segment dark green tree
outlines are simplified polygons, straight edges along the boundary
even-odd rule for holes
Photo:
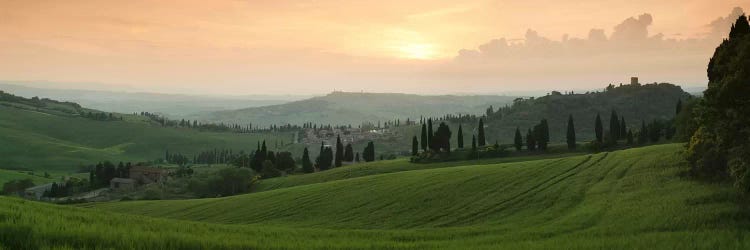
[[[375,152],[374,143],[371,141],[369,141],[362,154],[363,158],[365,161],[366,162],[371,162],[375,160]]]
[[[353,147],[350,142],[345,146],[344,155],[344,161],[351,162],[355,161],[354,160],[354,154]]]
[[[335,159],[334,158],[335,167],[341,167],[344,155],[344,148],[340,138],[340,136],[337,136],[336,146]]]
[[[653,143],[655,143],[659,141],[663,134],[663,126],[662,122],[661,122],[657,120],[651,122],[648,126],[648,132],[649,140]]]
[[[426,125],[425,123],[422,123],[421,130],[421,149],[424,151],[426,151],[428,147],[428,139]]]
[[[312,163],[310,159],[309,152],[307,147],[305,147],[303,152],[302,161],[302,170],[306,173],[310,173],[314,172],[314,168]]]
[[[681,99],[678,99],[678,101],[676,105],[675,111],[675,115],[677,115],[681,112],[682,108],[682,103]]]
[[[620,139],[620,133],[619,122],[620,124],[619,118],[615,110],[612,110],[610,118],[610,126],[609,124],[610,137],[612,141],[616,143],[616,141]]]
[[[482,147],[486,145],[486,140],[484,128],[484,123],[482,118],[479,119],[478,130],[478,146]]]
[[[280,152],[276,154],[276,160],[275,167],[279,170],[287,173],[291,173],[295,171],[296,167],[296,163],[291,153],[292,152]]]
[[[527,138],[526,140],[527,150],[532,151],[533,151],[537,148],[536,147],[535,135],[531,129],[528,129],[526,137]]]
[[[595,121],[595,130],[596,140],[600,143],[604,142],[603,141],[603,125],[599,114],[597,114]]]
[[[640,130],[639,133],[638,140],[638,144],[644,144],[648,142],[649,134],[648,129],[646,126],[645,121],[642,121],[642,125]]]
[[[620,131],[620,139],[625,139],[627,136],[627,130],[626,123],[623,115],[622,117],[621,115],[620,120],[621,118],[619,127]]]
[[[462,126],[460,123],[459,125],[457,137],[457,145],[459,149],[463,149],[464,147],[464,140],[463,135]]]
[[[576,147],[576,139],[575,128],[573,119],[572,115],[569,115],[569,117],[567,127],[567,133],[566,137],[567,145],[569,149],[575,149]]]
[[[521,133],[519,127],[517,127],[515,133],[514,139],[514,143],[515,149],[520,152],[523,146],[523,141]]]
[[[282,175],[282,171],[278,170],[275,166],[274,163],[269,160],[267,160],[263,162],[263,168],[260,175],[264,179],[278,177]]]
[[[634,141],[634,137],[632,132],[633,131],[629,129],[626,136],[627,140],[627,145],[633,145]]]
[[[434,135],[433,132],[432,119],[430,118],[427,123],[427,144],[429,149],[434,150],[435,150],[434,139],[433,140]]]
[[[320,154],[316,160],[316,163],[317,167],[320,171],[324,171],[330,169],[332,166],[333,156],[333,152],[331,148],[332,147],[324,147]]]
[[[537,141],[538,147],[541,150],[546,150],[548,144],[550,140],[549,133],[549,127],[548,123],[546,119],[542,119],[539,124],[538,137]]]
[[[443,122],[442,121],[439,125],[437,130],[433,138],[434,142],[434,146],[436,151],[443,151],[449,153],[450,153],[451,149],[450,144],[450,140],[452,133],[449,128],[448,125]]]

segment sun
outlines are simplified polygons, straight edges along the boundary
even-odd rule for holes
[[[425,60],[432,59],[436,56],[435,46],[430,44],[410,43],[412,44],[405,44],[397,48],[399,52],[401,57],[411,59]]]

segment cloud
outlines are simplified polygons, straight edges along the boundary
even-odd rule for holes
[[[650,14],[646,13],[641,15],[637,18],[630,17],[614,27],[614,31],[611,37],[612,40],[621,41],[634,41],[646,39],[648,38],[648,28],[653,22],[653,18]]]
[[[604,29],[591,29],[586,38],[572,38],[565,34],[560,40],[550,39],[531,29],[527,30],[522,42],[510,42],[505,38],[494,39],[480,45],[475,49],[461,49],[455,59],[441,70],[448,72],[459,72],[466,77],[474,77],[496,82],[531,82],[566,83],[583,79],[585,75],[607,75],[611,80],[613,74],[618,74],[622,77],[633,75],[647,75],[657,81],[677,81],[693,79],[705,79],[705,66],[715,48],[727,34],[732,22],[742,13],[742,8],[735,8],[728,16],[719,18],[709,24],[712,34],[696,39],[666,39],[663,34],[649,34],[649,27],[655,23],[655,18],[647,13],[627,18],[612,28],[611,35],[607,35]],[[558,74],[561,78],[544,77]]]
[[[728,31],[737,19],[740,16],[744,13],[743,9],[739,7],[735,7],[729,15],[725,17],[720,17],[716,19],[707,25],[710,29],[709,37],[718,38],[724,38],[728,34],[727,30]]]

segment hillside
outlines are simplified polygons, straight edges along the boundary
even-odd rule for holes
[[[451,95],[437,96],[426,96],[407,94],[334,92],[328,95],[284,104],[230,111],[221,111],[195,117],[200,120],[233,123],[251,123],[262,126],[273,124],[301,124],[307,122],[313,122],[317,124],[345,125],[350,123],[354,126],[367,122],[390,121],[397,119],[404,121],[408,118],[418,120],[420,116],[439,116],[458,113],[469,114],[483,114],[486,108],[492,105],[496,107],[511,103],[515,97],[503,96],[455,96]]]
[[[612,209],[609,220],[619,220],[616,215],[635,205],[647,206],[650,201],[660,205],[667,198],[655,194],[674,188],[669,186],[659,188],[656,181],[665,177],[659,174],[680,162],[679,145],[666,145],[567,158],[484,165],[474,165],[390,173],[279,189],[245,195],[214,199],[163,201],[143,201],[99,204],[94,207],[120,212],[176,219],[231,224],[260,224],[287,226],[363,229],[395,229],[473,226],[527,227],[522,225],[566,224],[568,218],[583,216],[599,220]],[[640,194],[638,203],[632,204],[627,200],[634,195],[633,191],[650,191],[654,195]],[[670,199],[681,198],[680,194],[672,193]],[[575,222],[588,221],[577,218]]]
[[[188,155],[207,150],[215,149],[251,150],[255,148],[258,141],[265,139],[271,141],[283,140],[290,141],[293,135],[285,133],[238,134],[234,133],[204,132],[193,129],[185,129],[162,127],[149,121],[145,117],[116,114],[115,117],[123,116],[123,120],[98,120],[80,116],[78,111],[92,111],[81,107],[78,104],[41,99],[27,99],[12,101],[0,99],[0,156],[0,168],[9,169],[21,169],[57,172],[70,172],[82,165],[94,164],[103,160],[118,161],[148,161],[163,158],[165,150]]]
[[[143,201],[87,204],[88,208],[65,207],[0,198],[0,242],[9,248],[31,241],[39,247],[105,248],[216,249],[244,248],[285,249],[419,249],[494,248],[525,249],[575,248],[579,249],[686,248],[723,249],[748,247],[749,220],[731,186],[698,183],[679,176],[686,166],[680,157],[682,145],[672,144],[590,155],[511,163],[452,167],[390,173],[294,187],[225,198],[176,201]]]
[[[552,144],[563,144],[565,140],[568,116],[573,115],[575,123],[577,141],[581,144],[594,139],[594,121],[598,112],[607,131],[611,110],[616,110],[619,116],[625,118],[627,127],[633,129],[635,133],[640,129],[641,121],[648,123],[656,119],[665,121],[674,118],[677,100],[686,100],[692,97],[678,86],[666,83],[659,84],[625,85],[607,91],[570,94],[552,94],[540,97],[514,100],[513,104],[501,108],[485,119],[486,138],[488,143],[512,144],[516,127],[520,128],[524,139],[526,135],[526,130],[539,123],[541,119],[547,119],[550,127],[550,138]],[[389,149],[383,153],[398,152],[402,153],[407,152],[411,149],[411,136],[420,136],[420,126],[403,126],[389,128],[400,136],[390,140],[376,140],[376,147],[381,146]],[[459,125],[463,126],[465,144],[469,145],[471,141],[471,135],[477,133],[478,119],[452,119],[446,122],[453,134],[450,145],[457,146],[456,137]],[[487,107],[477,107],[478,111],[484,112]],[[435,125],[444,121],[435,121]]]
[[[609,119],[612,110],[616,111],[619,117],[624,117],[628,127],[636,131],[640,129],[641,121],[648,123],[656,119],[667,120],[672,119],[675,115],[675,108],[678,101],[691,98],[690,94],[684,91],[678,86],[666,83],[633,85],[624,85],[601,92],[566,94],[555,93],[541,97],[517,101],[511,106],[502,110],[502,117],[498,116],[500,112],[488,118],[487,127],[488,141],[498,140],[502,143],[512,143],[513,137],[516,127],[520,128],[524,137],[526,130],[539,123],[541,119],[547,119],[550,127],[550,142],[565,142],[568,116],[572,115],[574,119],[577,137],[578,141],[591,141],[594,137],[595,116],[599,113],[606,130],[608,129]]]

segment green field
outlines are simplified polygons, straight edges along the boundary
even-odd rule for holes
[[[364,163],[332,169],[325,171],[299,175],[293,175],[261,180],[253,191],[264,191],[295,186],[339,180],[365,176],[405,171],[430,169],[471,165],[482,165],[512,162],[516,162],[552,158],[559,158],[584,154],[580,152],[569,152],[565,153],[557,152],[559,153],[529,155],[495,158],[484,158],[476,160],[442,162],[426,164],[422,164],[410,163],[408,158],[399,158],[395,160],[389,160]]]
[[[8,170],[0,169],[0,185],[9,181],[13,180],[30,179],[36,184],[41,184],[51,182],[53,182],[60,179],[58,177],[56,180],[55,176],[51,176],[48,178],[43,177],[43,173],[35,172],[34,175],[31,174],[27,171]]]
[[[246,248],[279,249],[420,249],[431,248],[454,249],[466,248],[489,249],[569,248],[722,249],[745,249],[749,247],[750,218],[746,205],[730,186],[698,182],[681,176],[686,168],[681,156],[682,145],[670,144],[581,156],[493,164],[434,167],[421,170],[389,171],[358,177],[289,187],[231,197],[195,200],[117,202],[86,204],[81,207],[69,207],[22,201],[10,198],[0,198],[0,242],[10,250],[30,243],[37,247],[100,248],[219,249]],[[386,165],[400,165],[396,162],[382,162]]]
[[[0,105],[0,156],[0,168],[13,169],[24,169],[64,173],[75,170],[81,165],[88,165],[107,160],[112,161],[149,161],[163,158],[165,150],[175,153],[182,153],[190,157],[197,152],[214,149],[255,150],[258,140],[281,141],[291,142],[293,135],[285,133],[241,134],[231,133],[202,132],[192,129],[165,128],[129,117],[123,121],[98,121],[80,117],[58,115],[15,108]]]

